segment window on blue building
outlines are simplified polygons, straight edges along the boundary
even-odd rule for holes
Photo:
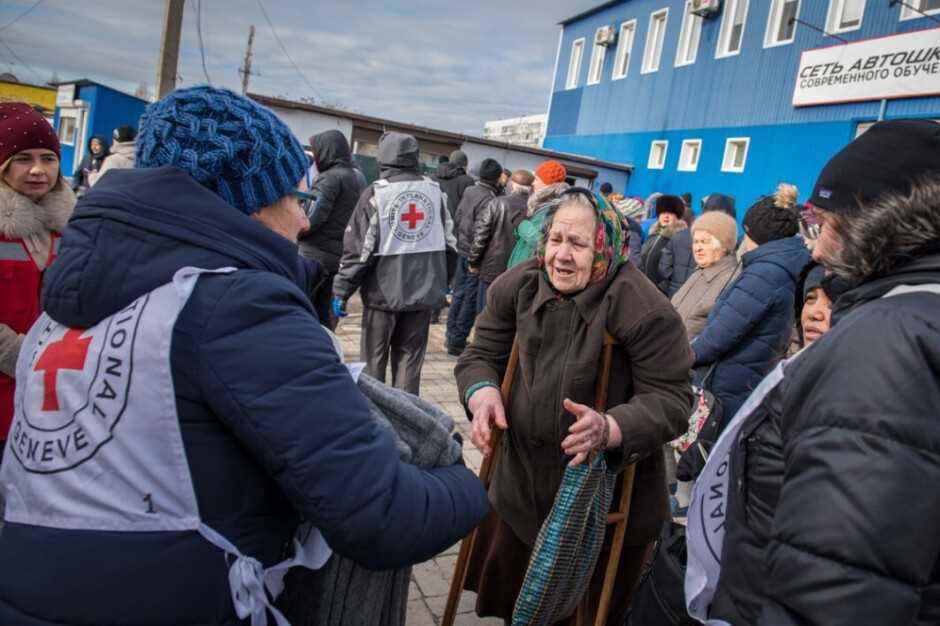
[[[919,18],[924,16],[924,14],[929,15],[940,13],[940,0],[906,0],[907,4],[902,6],[900,20],[907,20]]]
[[[856,30],[861,27],[863,17],[865,8],[865,0],[830,0],[826,31],[829,33],[841,33]]]
[[[748,10],[748,0],[727,0],[723,13],[721,28],[718,41],[718,48],[716,52],[716,58],[720,58],[739,54],[741,49]]]
[[[652,140],[648,161],[648,169],[664,169],[668,147],[668,141],[664,140]]]
[[[635,38],[637,20],[631,20],[621,24],[619,33],[617,53],[615,60],[612,77],[613,80],[621,79],[627,76]]]
[[[746,166],[746,162],[750,139],[745,137],[729,138],[726,141],[725,150],[721,169],[724,172],[743,173]]]
[[[668,17],[668,8],[651,14],[644,53],[642,73],[649,73],[659,71]]]
[[[606,46],[597,43],[598,35],[602,29],[599,29],[595,35],[595,43],[594,43],[587,81],[588,85],[598,84],[600,82],[606,53]]]
[[[75,117],[60,115],[59,123],[58,136],[61,143],[70,144],[75,144],[76,142],[75,138],[77,129],[77,120]]]
[[[697,57],[697,53],[701,36],[702,24],[702,18],[692,13],[692,8],[693,0],[686,0],[675,65],[677,67],[693,64]]]
[[[800,0],[773,0],[768,19],[764,44],[764,48],[793,43],[795,36],[796,24],[793,20],[799,16]]]
[[[692,172],[697,171],[701,153],[702,141],[698,139],[683,140],[681,148],[678,167],[678,171]]]
[[[572,48],[570,57],[567,77],[566,82],[566,89],[573,89],[577,87],[585,42],[585,38],[579,38],[572,43]]]

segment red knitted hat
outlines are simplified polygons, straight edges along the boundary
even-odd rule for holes
[[[549,160],[541,164],[535,171],[535,176],[539,178],[542,182],[548,185],[565,181],[567,174],[566,168],[560,162],[553,160]]]
[[[0,164],[6,163],[8,159],[17,153],[28,149],[47,148],[60,157],[60,146],[58,138],[54,130],[44,117],[27,104],[21,103],[0,103]]]

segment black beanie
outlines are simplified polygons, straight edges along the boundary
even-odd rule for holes
[[[613,192],[613,188],[610,182],[604,182],[600,187],[600,193],[605,196]]]
[[[820,174],[809,202],[813,205],[825,210],[845,215],[857,213],[862,205],[889,191],[909,193],[914,179],[926,174],[940,174],[940,124],[927,120],[894,120],[876,123],[870,129],[847,146],[829,161]]]
[[[655,202],[655,206],[656,216],[658,217],[663,213],[673,213],[678,219],[682,219],[685,212],[685,205],[680,197],[672,195],[660,195]]]
[[[481,163],[479,171],[479,176],[481,180],[488,182],[494,183],[498,181],[503,172],[502,166],[495,160],[491,158],[486,158]]]
[[[796,235],[799,230],[797,214],[795,209],[777,207],[773,196],[764,196],[755,203],[747,212],[742,223],[746,233],[756,244],[761,245],[773,241]]]
[[[116,128],[113,133],[114,140],[123,143],[133,141],[136,139],[137,131],[133,126],[123,125]]]

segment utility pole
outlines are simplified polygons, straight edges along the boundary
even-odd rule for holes
[[[247,93],[250,76],[252,75],[251,68],[253,39],[255,34],[255,28],[252,24],[250,27],[246,52],[243,66],[238,70],[242,77],[242,95],[246,95]]]
[[[166,0],[164,21],[157,75],[157,99],[161,98],[175,89],[177,76],[182,23],[184,4],[184,0]]]

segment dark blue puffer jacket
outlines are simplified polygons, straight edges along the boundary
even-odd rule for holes
[[[316,319],[306,293],[306,262],[299,258],[297,246],[236,211],[178,169],[114,170],[82,200],[63,236],[59,259],[46,275],[43,307],[57,322],[87,328],[164,283],[181,267],[238,267],[237,273],[202,277],[173,329],[171,356],[176,406],[201,518],[266,567],[280,561],[299,519],[306,518],[320,529],[333,550],[374,569],[388,569],[426,560],[463,536],[488,512],[487,495],[476,477],[461,465],[426,472],[400,462],[392,437],[369,418],[366,402],[332,348],[331,340]],[[194,532],[127,533],[66,530],[7,523],[0,536],[0,624],[17,626],[216,625],[243,624],[234,614],[225,555]]]
[[[793,330],[795,288],[801,271],[810,260],[810,256],[801,237],[789,237],[764,244],[744,255],[742,273],[717,300],[702,331],[691,344],[695,355],[695,366],[701,374],[716,364],[706,386],[722,404],[725,424],[731,419],[755,387],[785,353]]]

